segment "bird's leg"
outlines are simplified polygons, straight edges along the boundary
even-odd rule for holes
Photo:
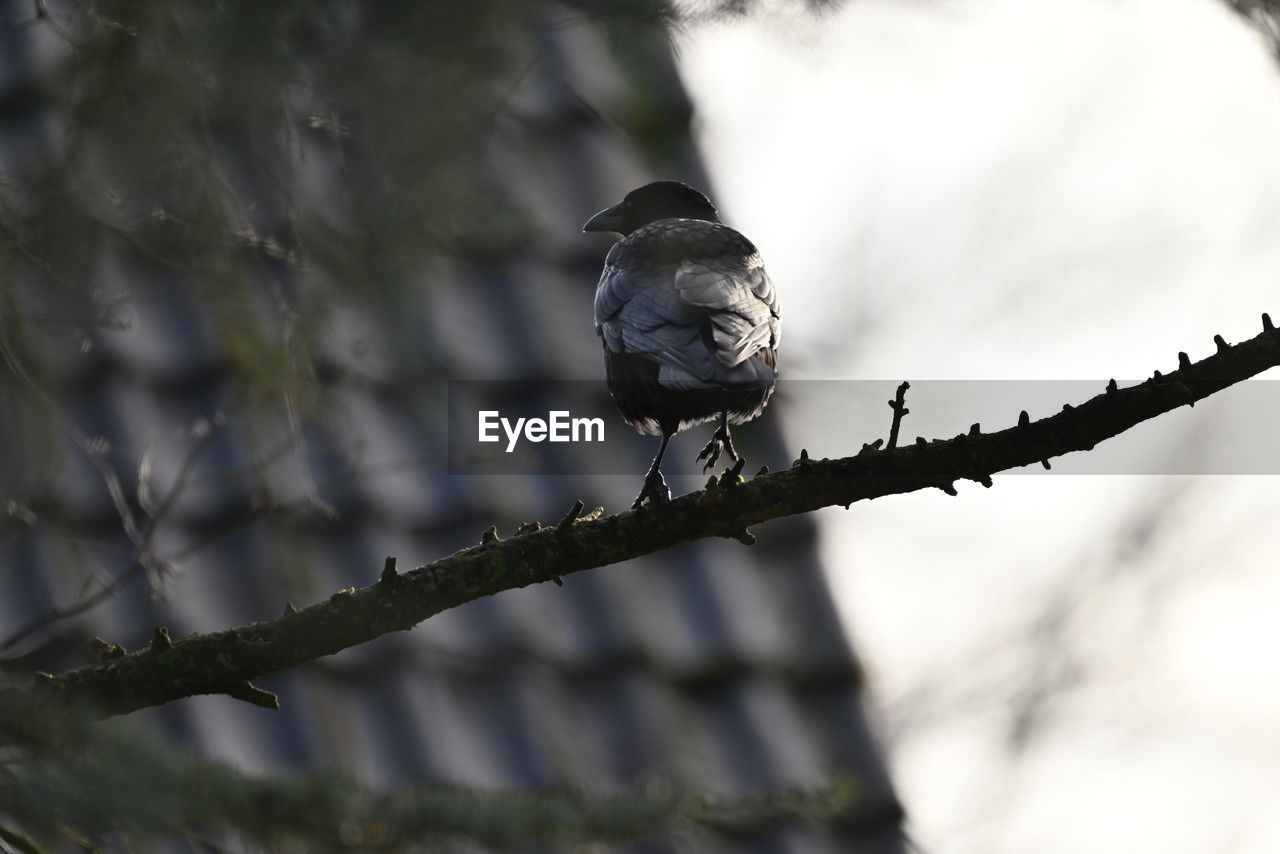
[[[651,503],[662,503],[670,500],[670,492],[661,473],[660,468],[662,459],[672,434],[664,432],[661,444],[648,472],[641,491],[633,503],[632,509],[639,509],[647,497]]]
[[[710,471],[715,465],[722,452],[736,462],[739,457],[734,447],[727,422],[727,411],[721,411],[719,425],[710,442],[705,446],[697,457],[697,461],[702,462],[705,458],[704,473]]]

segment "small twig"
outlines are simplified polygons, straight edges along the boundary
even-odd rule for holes
[[[379,583],[386,584],[394,583],[399,577],[397,567],[397,558],[393,556],[387,556],[384,562],[384,567],[379,579]]]
[[[572,526],[581,514],[585,506],[584,502],[577,500],[566,515],[557,523],[557,529],[561,530],[565,530]]]
[[[227,423],[222,412],[211,419],[208,429],[184,457],[173,483],[157,507],[150,513],[145,528],[141,530],[125,495],[124,489],[113,469],[91,452],[88,440],[74,425],[64,419],[51,398],[45,400],[46,393],[32,380],[14,354],[0,340],[0,346],[11,369],[20,376],[33,392],[53,408],[54,416],[70,434],[102,475],[133,550],[127,565],[112,578],[99,580],[102,586],[91,595],[80,594],[71,605],[49,608],[27,621],[0,642],[0,650],[9,650],[21,641],[50,624],[83,614],[115,595],[140,575],[151,569],[164,572],[176,560],[163,560],[149,549],[158,529],[185,488],[198,458],[210,447],[219,429]],[[145,463],[140,465],[138,500],[144,508],[150,502],[144,500],[146,477],[141,469],[145,467]]]
[[[893,450],[897,445],[902,418],[910,412],[905,405],[905,394],[910,387],[909,382],[904,381],[897,387],[895,399],[887,402],[893,411],[893,417],[886,450]]]
[[[278,696],[271,692],[261,689],[246,681],[227,690],[227,695],[245,702],[271,710],[280,710],[280,705]]]

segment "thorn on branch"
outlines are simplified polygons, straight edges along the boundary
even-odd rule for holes
[[[99,637],[95,637],[88,641],[88,646],[91,652],[103,661],[120,658],[127,654],[127,650],[123,646],[108,642]]]
[[[497,533],[496,526],[491,526],[483,532],[481,540],[481,545],[488,545],[494,543],[499,542],[500,538]]]
[[[896,448],[902,419],[909,411],[905,405],[905,395],[910,386],[908,382],[904,381],[897,387],[895,398],[887,403],[893,411],[890,434],[885,449],[890,450]]]
[[[745,528],[740,531],[735,532],[730,534],[729,537],[737,540],[745,545],[749,546],[756,543],[756,538]]]
[[[1118,385],[1116,380],[1113,378],[1109,380],[1105,391],[1109,394],[1115,394],[1118,390]]]
[[[802,448],[798,459],[793,463],[792,468],[794,469],[798,468],[802,469],[807,467],[809,465],[810,461],[809,455],[806,449]]]
[[[877,439],[871,443],[864,443],[857,456],[863,456],[878,450],[883,443],[882,439]]]
[[[537,521],[523,523],[516,528],[515,533],[516,536],[522,535],[530,533],[534,533],[542,529],[542,524],[538,521]]]
[[[1264,332],[1271,332],[1275,330],[1271,317],[1268,313],[1262,313],[1262,324]]]
[[[585,506],[581,500],[577,500],[564,517],[558,522],[557,527],[559,531],[567,530],[578,518]]]
[[[173,642],[168,630],[166,627],[161,626],[156,628],[150,643],[149,649],[154,652],[164,651],[172,648]]]
[[[981,436],[981,432],[980,423],[975,423],[970,426],[969,436],[976,438]]]
[[[765,475],[769,473],[769,469],[767,465],[762,466],[755,476],[760,477]]]
[[[247,681],[238,684],[227,691],[228,696],[264,708],[272,710],[280,710],[279,698],[273,693],[259,688]]]
[[[1219,353],[1227,352],[1231,347],[1220,334],[1216,334],[1213,339]]]
[[[1063,405],[1062,410],[1064,412],[1070,412],[1074,409],[1073,405],[1067,403]]]
[[[1151,379],[1153,383],[1159,383],[1163,381],[1163,375],[1161,371],[1155,370]]]
[[[1051,465],[1049,459],[1045,458],[1040,462],[1045,470],[1051,470]]]
[[[954,482],[945,482],[938,485],[939,489],[948,495],[954,497],[958,496],[958,493],[954,486]]]
[[[739,485],[745,481],[741,476],[741,472],[745,464],[745,459],[740,457],[732,467],[727,467],[718,479],[713,474],[708,481],[706,488],[709,490],[715,487],[723,488],[727,488]]]
[[[397,558],[393,556],[387,556],[384,562],[384,567],[379,579],[379,584],[392,584],[400,577],[397,568]]]
[[[1018,427],[1027,427],[1030,423],[1029,413],[1026,410],[1022,410],[1019,415],[1018,420]]]
[[[918,446],[927,446],[928,442],[925,438],[921,436],[917,436],[914,443]]]
[[[298,614],[298,609],[294,606],[292,602],[286,602],[284,608],[282,615],[284,617]]]
[[[1191,368],[1192,364],[1187,353],[1185,352],[1179,352],[1178,355],[1179,370],[1185,371]]]
[[[985,488],[991,488],[993,485],[993,479],[988,475],[982,475],[974,479]]]

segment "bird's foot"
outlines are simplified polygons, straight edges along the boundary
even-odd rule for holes
[[[717,429],[711,440],[702,450],[697,458],[698,463],[706,459],[703,470],[704,474],[712,470],[715,466],[722,452],[735,462],[740,459],[734,447],[727,424],[722,423]]]
[[[648,473],[642,489],[632,505],[632,510],[640,508],[647,498],[650,503],[664,503],[670,501],[671,494],[660,471],[655,468]]]

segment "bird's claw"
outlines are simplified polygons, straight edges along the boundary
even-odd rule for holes
[[[670,501],[671,494],[660,471],[655,469],[648,474],[641,491],[633,503],[632,510],[639,509],[644,503],[647,497],[651,503],[664,503]]]
[[[697,458],[698,463],[706,459],[703,469],[704,474],[712,470],[715,466],[722,452],[735,462],[740,459],[735,449],[727,426],[722,425],[717,429],[709,443],[702,449]]]
[[[697,462],[701,462],[705,459],[706,461],[703,467],[704,474],[711,470],[715,465],[721,453],[721,446],[718,440],[713,440],[707,444],[697,457]]]

